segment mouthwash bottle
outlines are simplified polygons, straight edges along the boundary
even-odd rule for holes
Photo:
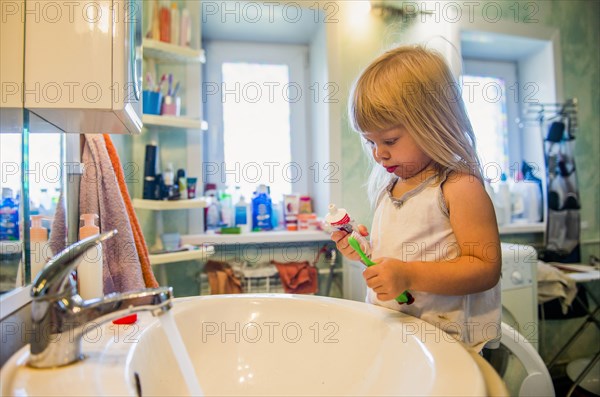
[[[265,185],[261,184],[258,187],[252,199],[252,231],[259,231],[272,230],[272,223],[271,219],[272,215],[272,202]]]

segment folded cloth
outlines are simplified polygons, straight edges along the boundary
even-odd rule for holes
[[[559,269],[547,263],[538,260],[537,267],[538,289],[538,303],[544,303],[558,298],[560,302],[563,314],[566,314],[577,293],[576,281],[566,275]]]
[[[211,294],[235,294],[242,293],[242,284],[239,278],[235,275],[231,266],[226,262],[212,260],[208,260],[204,266],[204,270],[207,274],[211,292]]]
[[[150,261],[148,248],[145,242],[141,227],[134,209],[131,200],[126,184],[121,163],[116,150],[109,135],[105,133],[103,136],[108,154],[117,179],[120,192],[123,199],[132,230],[136,249],[140,264],[145,286],[148,288],[155,288],[159,286],[152,269]]]
[[[283,287],[286,293],[305,294],[313,294],[317,292],[318,288],[318,273],[317,269],[306,261],[302,262],[292,262],[282,263],[274,261],[270,262],[277,267]]]
[[[99,217],[99,224],[101,232],[117,229],[118,233],[112,238],[103,243],[103,271],[104,293],[122,292],[145,288],[145,283],[139,258],[137,254],[133,231],[113,166],[108,153],[104,138],[100,135],[86,134],[82,155],[84,170],[80,185],[80,214],[89,213],[96,213]]]

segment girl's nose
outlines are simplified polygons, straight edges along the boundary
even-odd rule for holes
[[[385,150],[384,148],[376,145],[373,149],[374,155],[376,159],[382,159],[384,160],[389,159],[389,151]]]

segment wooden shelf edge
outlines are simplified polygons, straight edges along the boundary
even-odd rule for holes
[[[206,244],[220,244],[224,245],[231,244],[258,244],[293,243],[330,241],[330,235],[322,231],[267,231],[265,232],[254,232],[239,234],[206,234],[186,235],[182,236],[182,243],[195,245]]]
[[[215,251],[213,246],[205,246],[195,250],[190,250],[170,253],[160,254],[150,254],[149,256],[151,265],[153,266],[157,265],[193,260],[203,260],[213,255]]]
[[[204,208],[207,204],[205,200],[201,198],[181,200],[166,201],[164,200],[149,200],[134,198],[132,202],[134,208],[138,209],[157,210],[155,211],[168,210],[180,210],[187,209]]]

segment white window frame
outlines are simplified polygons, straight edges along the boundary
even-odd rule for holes
[[[297,84],[303,89],[298,101],[290,102],[290,127],[291,161],[297,163],[302,171],[303,175],[292,182],[292,193],[304,193],[309,191],[307,172],[308,172],[309,146],[308,121],[307,100],[309,93],[307,85],[308,61],[308,47],[304,45],[293,45],[216,41],[206,42],[205,48],[207,55],[204,96],[207,121],[209,121],[209,128],[205,144],[207,161],[220,165],[224,163],[224,134],[222,98],[220,94],[208,94],[206,88],[210,85],[215,89],[214,82],[218,87],[222,87],[222,64],[240,62],[266,64],[284,64],[288,65],[290,75],[289,81]],[[225,182],[223,178],[207,175],[205,182],[214,183],[220,188],[224,187]],[[278,167],[276,176],[281,176],[281,167]],[[275,95],[279,95],[282,90],[275,88]],[[269,87],[265,87],[265,96],[269,93]],[[266,167],[265,172],[269,171]]]

